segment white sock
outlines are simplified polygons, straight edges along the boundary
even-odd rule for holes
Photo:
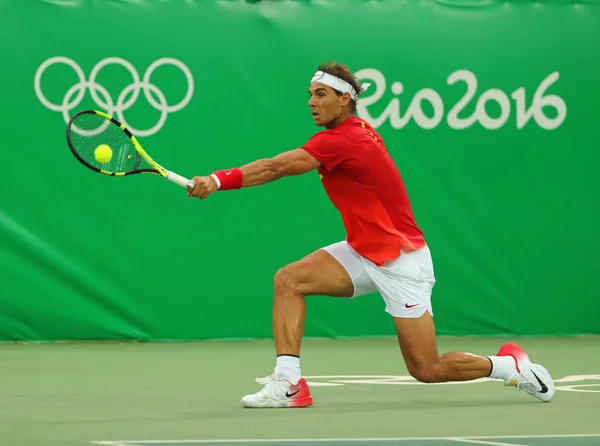
[[[287,355],[278,355],[277,360],[275,371],[275,379],[284,379],[290,382],[291,384],[296,385],[301,378],[301,374],[300,361],[299,357]]]
[[[500,379],[505,380],[513,373],[517,371],[516,366],[516,362],[512,356],[489,356],[487,357],[492,363],[492,369],[491,374],[488,376],[493,379]]]

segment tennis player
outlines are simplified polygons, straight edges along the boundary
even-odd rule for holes
[[[522,389],[542,401],[550,401],[554,393],[553,381],[545,367],[531,362],[523,349],[512,343],[504,344],[494,356],[480,356],[464,352],[438,354],[431,299],[435,279],[430,250],[415,219],[403,180],[380,135],[368,122],[356,116],[357,99],[370,86],[359,81],[345,65],[332,62],[320,65],[310,81],[308,104],[316,126],[325,127],[299,148],[241,166],[215,171],[211,175],[194,177],[195,187],[187,190],[189,195],[203,200],[214,192],[258,186],[289,176],[294,176],[317,170],[327,195],[340,214],[346,229],[346,239],[324,247],[280,269],[274,277],[273,330],[277,358],[273,375],[256,380],[264,386],[256,393],[244,396],[240,402],[246,408],[285,408],[310,406],[314,402],[309,387],[301,375],[300,353],[305,321],[305,296],[315,295],[352,298],[375,292],[381,295],[385,303],[385,310],[393,318],[401,352],[409,372],[418,381],[428,383],[472,380],[485,377],[503,380],[505,385]]]

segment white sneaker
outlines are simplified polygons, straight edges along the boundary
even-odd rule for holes
[[[313,402],[309,387],[304,379],[300,379],[297,385],[292,384],[286,380],[282,379],[276,380],[271,377],[262,389],[256,393],[244,396],[241,400],[243,406],[249,408],[295,408],[311,406]]]
[[[518,390],[523,390],[542,401],[548,402],[553,398],[555,391],[555,387],[552,379],[548,371],[541,365],[531,363],[526,353],[519,345],[512,343],[506,343],[500,349],[496,356],[512,356],[516,363],[516,371],[505,380],[505,386],[514,386]]]

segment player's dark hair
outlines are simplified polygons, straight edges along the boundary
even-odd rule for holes
[[[356,92],[360,95],[360,87],[362,82],[355,77],[350,69],[345,65],[339,62],[331,61],[320,65],[317,70],[325,72],[344,80],[352,85]],[[352,113],[356,113],[356,101],[353,99],[351,99],[350,106],[350,110]],[[343,94],[339,91],[334,89],[334,90],[339,97]]]

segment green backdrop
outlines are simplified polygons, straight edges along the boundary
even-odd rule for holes
[[[328,59],[341,61],[374,85],[359,103],[359,114],[377,126],[404,176],[419,225],[423,228],[434,258],[437,280],[433,298],[438,334],[467,335],[513,334],[530,335],[600,333],[599,265],[598,107],[600,97],[600,4],[596,1],[332,1],[91,1],[0,0],[2,168],[0,191],[0,340],[108,339],[191,339],[270,337],[272,278],[279,267],[345,236],[341,220],[322,189],[317,173],[286,179],[257,188],[217,193],[205,201],[188,200],[185,190],[157,177],[108,178],[87,170],[70,154],[65,141],[65,119],[84,107],[111,111],[137,130],[141,143],[163,165],[188,177],[238,165],[300,146],[316,131],[307,105],[309,81],[317,66]],[[308,299],[307,336],[372,336],[393,334],[393,325],[378,294],[351,301],[316,296]]]

